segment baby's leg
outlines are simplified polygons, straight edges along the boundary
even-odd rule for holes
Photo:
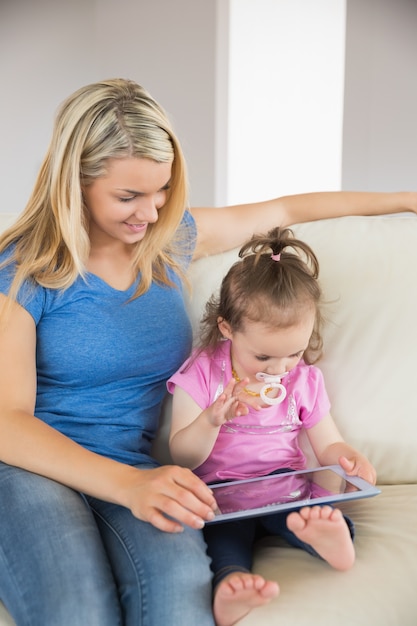
[[[300,511],[290,513],[287,518],[287,527],[302,541],[312,546],[316,552],[334,568],[340,570],[348,570],[353,566],[355,558],[355,552],[349,529],[343,516],[339,509],[334,509],[328,506],[315,506],[311,507],[303,507]]]
[[[208,553],[212,560],[214,590],[213,611],[217,626],[231,626],[246,615],[255,607],[265,604],[278,594],[278,586],[275,582],[267,581],[262,577],[251,573],[253,557],[253,546],[257,532],[257,517],[243,520],[238,520],[225,523],[206,525],[204,533],[208,548]]]
[[[267,581],[259,575],[237,571],[230,574],[221,581],[215,589],[213,609],[215,620],[217,626],[231,626],[246,615],[254,608],[267,603],[279,593],[279,588],[276,582],[271,581]]]

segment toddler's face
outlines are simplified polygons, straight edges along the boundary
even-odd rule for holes
[[[272,329],[263,323],[246,321],[242,330],[233,332],[227,322],[220,322],[219,327],[224,336],[232,341],[231,352],[233,366],[239,378],[249,378],[249,384],[259,384],[256,378],[257,372],[263,372],[272,375],[277,375],[288,372],[298,364],[308,346],[313,330],[315,319],[315,312],[312,307],[311,311],[307,310],[301,321],[287,328]]]

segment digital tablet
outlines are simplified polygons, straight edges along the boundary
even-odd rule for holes
[[[347,476],[340,466],[333,465],[311,469],[295,471],[287,471],[261,477],[211,484],[210,487],[213,491],[218,507],[215,518],[206,524],[242,518],[258,516],[295,509],[305,506],[311,506],[317,504],[329,504],[374,496],[380,493],[379,489],[361,478]]]

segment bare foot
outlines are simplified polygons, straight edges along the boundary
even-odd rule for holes
[[[352,567],[355,559],[355,551],[348,527],[340,510],[325,506],[314,506],[312,507],[304,507],[298,512],[293,512],[287,516],[287,527],[301,540],[311,545],[321,557],[337,570],[347,570]]]
[[[246,615],[254,608],[267,603],[280,592],[277,583],[271,581],[267,581],[261,576],[249,573],[239,572],[233,572],[221,581],[215,590],[213,610],[216,623],[217,626],[231,626]]]

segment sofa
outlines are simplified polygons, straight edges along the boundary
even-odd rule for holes
[[[332,405],[332,414],[346,440],[366,454],[377,469],[380,494],[372,498],[349,502],[340,507],[355,521],[357,562],[349,572],[336,572],[326,563],[286,544],[279,538],[271,537],[255,545],[254,570],[280,584],[280,595],[269,604],[254,610],[238,623],[243,626],[311,626],[417,626],[417,367],[415,363],[417,352],[417,215],[405,214],[369,217],[345,217],[301,224],[293,227],[295,234],[309,243],[317,254],[320,264],[320,278],[325,298],[324,356],[318,364],[323,371]],[[189,309],[195,333],[206,300],[218,287],[227,269],[237,258],[237,249],[224,253],[193,262],[190,272],[192,287]],[[163,461],[169,462],[166,443],[169,427],[170,401],[167,397],[155,446],[155,455]],[[0,603],[0,626],[11,626],[15,624]],[[310,466],[315,463],[311,450],[307,450]]]

